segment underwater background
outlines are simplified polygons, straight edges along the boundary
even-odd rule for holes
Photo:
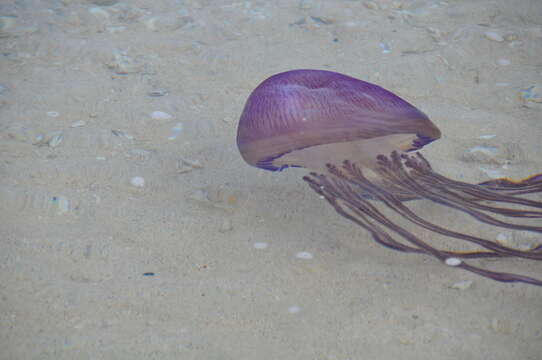
[[[367,232],[341,217],[303,182],[304,168],[270,172],[247,166],[236,146],[237,123],[248,95],[261,81],[274,74],[293,69],[320,69],[340,72],[382,86],[421,109],[442,130],[442,137],[421,151],[440,174],[472,184],[501,177],[522,178],[542,171],[542,2],[536,0],[416,1],[294,0],[263,1],[195,0],[4,0],[0,8],[0,359],[298,359],[336,360],[359,359],[540,359],[542,355],[542,287],[500,283],[443,265],[430,257],[397,253],[375,243]],[[540,243],[541,235],[491,227],[426,201],[411,203],[417,213],[442,226],[483,236],[520,248]],[[487,268],[542,277],[542,264],[519,259],[479,260]],[[421,232],[418,236],[433,241],[434,233]],[[540,193],[528,197],[541,202]]]

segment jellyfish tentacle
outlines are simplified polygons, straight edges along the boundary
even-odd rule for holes
[[[508,255],[528,258],[538,260],[542,260],[542,253],[532,253],[529,251],[522,251],[506,247],[495,242],[485,239],[453,231],[440,227],[421,218],[409,209],[403,202],[396,198],[390,193],[380,187],[373,184],[365,178],[362,172],[355,164],[345,161],[344,166],[345,169],[351,177],[345,179],[352,182],[356,185],[362,187],[363,191],[370,192],[387,206],[410,221],[422,227],[449,237],[458,238],[471,242],[490,250]],[[332,171],[330,171],[333,175],[340,176],[340,174]]]
[[[527,276],[518,274],[507,273],[503,272],[497,272],[484,269],[462,262],[457,267],[480,275],[501,282],[520,282],[534,285],[538,286],[542,286],[542,280]]]
[[[524,179],[517,181],[506,178],[503,178],[486,181],[478,184],[479,185],[489,188],[493,190],[502,191],[513,191],[517,194],[536,192],[542,191],[542,174],[536,174]]]
[[[398,213],[408,218],[402,211],[396,208],[397,205],[402,206],[402,202],[390,193],[383,189],[370,183],[363,175],[360,169],[354,164],[345,161],[345,167],[353,177],[355,181],[349,178],[345,178],[343,174],[334,166],[328,166],[330,173],[336,176],[333,180],[334,185],[323,187],[333,196],[345,200],[347,204],[355,204],[362,212],[378,215],[378,218],[372,217],[394,231],[396,225],[387,219],[384,215],[380,213],[376,207],[362,197],[359,192],[352,189],[351,185],[355,186],[357,190],[361,189],[364,192],[370,192],[374,194],[376,198]],[[495,256],[500,257],[513,256],[517,256],[517,250],[507,248],[483,239],[472,237],[473,242],[482,241],[478,245],[485,245],[490,246],[492,251],[501,250],[501,252],[497,253],[482,251],[460,252],[447,251],[447,255],[453,255],[459,257],[478,257]],[[455,235],[467,235],[456,233],[450,235],[450,231],[436,226],[425,221],[423,225],[417,224],[421,226],[425,225],[430,230],[440,232],[444,235],[449,235],[455,238]],[[362,201],[366,204],[361,208],[358,201]],[[319,175],[322,180],[327,181],[325,176]],[[349,183],[339,183],[338,179],[343,182]],[[513,252],[506,252],[511,249]],[[411,215],[417,216],[411,212]],[[419,220],[424,221],[418,217]]]
[[[338,198],[330,191],[323,191],[322,187],[328,190],[332,188],[328,185],[319,185],[327,183],[325,178],[318,178],[320,183],[308,176],[303,177],[303,178],[315,192],[324,197],[328,202],[336,211],[340,215],[352,221],[371,233],[372,237],[380,244],[391,249],[403,252],[408,252],[423,253],[420,249],[411,247],[400,243],[396,241],[388,234],[376,226],[370,223],[361,211],[356,211],[356,217],[345,211],[338,202]],[[316,174],[311,172],[311,176],[316,177],[320,177]]]
[[[393,152],[390,159],[383,155],[378,156],[379,172],[383,177],[390,179],[390,181],[400,184],[410,191],[417,194],[421,197],[443,205],[457,209],[466,213],[480,221],[491,225],[519,230],[538,232],[542,232],[542,227],[515,224],[499,220],[475,209],[473,205],[469,201],[462,202],[456,197],[448,195],[441,191],[437,193],[430,189],[434,187],[439,190],[432,182],[430,186],[424,186],[418,183],[415,178],[406,171],[397,152]],[[512,209],[506,209],[512,211]]]
[[[535,201],[492,193],[486,190],[483,192],[476,192],[476,185],[462,186],[458,187],[442,181],[436,180],[429,174],[416,173],[410,177],[415,181],[423,182],[423,188],[434,188],[438,190],[439,194],[446,194],[448,199],[453,201],[457,199],[462,203],[468,203],[470,207],[491,212],[500,214],[509,217],[538,218],[542,218],[542,211],[534,210],[511,209],[486,205],[481,203],[481,200],[486,200],[498,202],[504,202],[520,204],[533,207],[538,207],[542,208],[542,204]],[[407,161],[404,166],[408,166]],[[474,191],[469,192],[470,189]]]
[[[443,261],[451,256],[465,258],[498,257],[509,256],[504,254],[489,252],[480,252],[462,253],[438,250],[418,239],[404,229],[394,224],[385,217],[364,198],[353,190],[349,181],[341,177],[339,182],[335,179],[331,182],[323,175],[312,173],[312,178],[307,176],[303,178],[315,192],[324,197],[335,209],[339,214],[356,223],[371,233],[374,240],[385,246],[399,251],[430,254]],[[531,277],[515,274],[490,271],[462,262],[457,267],[497,281],[506,282],[522,282],[542,286],[542,281]],[[408,241],[417,245],[423,245],[422,249],[409,246],[399,243],[377,225],[370,222],[366,217],[370,218],[402,236]],[[351,214],[344,210],[339,201],[343,202],[352,212]],[[334,168],[330,166],[330,171],[333,172]],[[334,174],[340,174],[339,170]]]
[[[482,183],[475,185],[447,178],[433,171],[430,166],[427,167],[428,161],[424,158],[422,154],[418,152],[416,157],[403,154],[401,156],[405,161],[405,166],[411,169],[415,172],[416,177],[428,181],[435,181],[447,187],[452,188],[464,192],[472,197],[472,200],[484,200],[513,203],[538,208],[542,208],[542,202],[540,202],[513,196],[514,195],[536,192],[542,192],[542,179],[538,188],[529,190],[528,192],[520,193],[502,191],[496,188],[487,187]]]

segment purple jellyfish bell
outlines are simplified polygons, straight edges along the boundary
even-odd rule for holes
[[[523,180],[497,179],[478,184],[470,184],[449,179],[433,171],[428,161],[420,153],[408,154],[439,138],[441,133],[425,114],[394,94],[376,85],[334,72],[318,70],[294,70],[275,75],[262,82],[249,96],[239,122],[237,142],[241,155],[248,164],[267,170],[281,170],[288,167],[303,167],[315,172],[303,178],[314,191],[325,198],[340,214],[367,230],[378,243],[395,250],[432,255],[447,265],[464,269],[498,281],[527,283],[542,286],[542,281],[528,276],[487,270],[467,263],[463,259],[499,257],[518,257],[523,259],[542,260],[542,244],[527,250],[517,249],[492,240],[447,229],[421,218],[407,204],[406,200],[425,199],[445,207],[461,211],[482,222],[504,228],[542,233],[539,219],[532,226],[509,222],[507,218],[542,219],[542,202],[525,199],[522,195],[542,191],[542,175],[535,175]],[[383,206],[420,227],[453,239],[460,239],[480,248],[474,251],[455,251],[437,248],[423,241],[408,230],[396,224],[379,210],[377,206]]]
[[[318,70],[295,70],[275,75],[262,82],[250,95],[240,119],[237,141],[242,156],[249,164],[268,170],[280,170],[288,166],[292,166],[321,169],[321,158],[313,159],[318,148],[328,149],[325,145],[341,143],[348,144],[349,149],[345,147],[345,151],[374,146],[379,147],[389,146],[402,151],[416,150],[440,137],[440,131],[429,119],[426,115],[407,102],[390,92],[376,85],[334,72]],[[382,149],[382,153],[389,153],[392,149]],[[370,140],[380,138],[377,142]]]

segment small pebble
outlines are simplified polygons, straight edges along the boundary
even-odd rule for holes
[[[59,116],[59,113],[55,111],[50,111],[46,113],[47,115],[47,116],[55,118]]]
[[[262,242],[257,242],[253,244],[253,247],[256,249],[266,249],[268,247],[268,243]]]
[[[504,40],[504,39],[501,35],[496,32],[490,31],[484,33],[485,37],[490,40],[498,42],[503,42]]]
[[[173,116],[165,112],[159,111],[153,111],[150,115],[152,119],[157,120],[168,120],[173,118]]]
[[[297,305],[293,305],[288,308],[288,312],[292,314],[295,314],[300,312],[300,307]]]
[[[511,64],[511,62],[509,60],[504,58],[501,58],[497,60],[497,64],[503,66],[507,66]]]
[[[455,258],[451,257],[453,258],[448,258],[445,260],[445,264],[449,266],[459,266],[462,262],[459,258]]]
[[[153,272],[147,272],[142,274],[144,275],[142,276],[153,276],[156,274]]]
[[[144,187],[145,183],[145,181],[143,177],[136,176],[136,177],[131,178],[130,181],[131,185],[132,185],[136,187]]]
[[[303,251],[304,252],[299,252],[296,254],[296,258],[308,260],[311,259],[313,259],[313,255],[311,253]]]

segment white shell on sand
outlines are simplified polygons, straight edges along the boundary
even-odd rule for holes
[[[487,39],[498,42],[503,42],[504,40],[503,35],[502,37],[499,33],[492,31],[488,31],[484,33],[484,34]]]
[[[131,186],[132,185],[136,187],[144,187],[145,185],[145,181],[143,177],[137,176],[130,179]]]
[[[150,115],[152,119],[157,120],[168,120],[173,118],[173,116],[165,112],[161,111],[153,111]]]

